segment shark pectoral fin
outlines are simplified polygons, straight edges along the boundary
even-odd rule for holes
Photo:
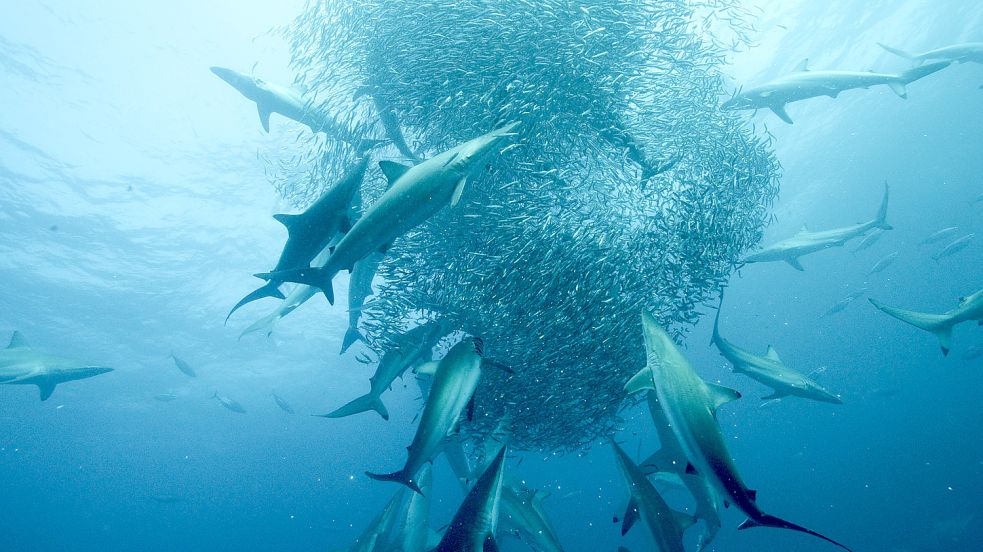
[[[451,207],[455,207],[459,202],[464,190],[467,180],[467,176],[460,178],[457,184],[453,193],[451,200]]]
[[[804,271],[804,267],[801,264],[798,258],[789,258],[784,261],[794,268],[799,271]]]
[[[626,508],[621,529],[621,534],[625,536],[638,520],[640,516],[637,503],[635,499],[631,498]]]
[[[271,111],[263,105],[259,103],[257,103],[258,114],[260,119],[261,124],[265,132],[269,133],[270,127],[269,128],[270,122],[269,122]]]
[[[492,534],[488,534],[484,540],[482,552],[500,552],[496,542],[494,537]]]
[[[766,353],[766,357],[776,362],[782,363],[781,359],[776,351],[773,346],[769,345]]]
[[[785,108],[785,104],[773,104],[768,107],[773,111],[772,112],[788,124],[793,124],[793,121],[787,113]]]
[[[55,388],[56,384],[53,382],[48,381],[44,381],[36,384],[38,386],[40,395],[40,400],[43,401],[47,400],[52,394]]]
[[[654,384],[651,370],[646,367],[641,370],[632,377],[626,384],[624,390],[629,394],[633,394],[643,390],[654,389]]]
[[[723,386],[708,382],[706,384],[710,392],[710,396],[713,408],[715,410],[724,404],[741,398],[741,394],[737,391]]]
[[[682,532],[693,526],[697,521],[695,517],[678,511],[672,510],[672,514],[675,522],[677,526],[680,530]]]
[[[397,180],[407,171],[412,167],[388,160],[379,161],[379,166],[384,175],[387,179],[390,185]]]
[[[19,331],[14,331],[10,339],[7,349],[29,348],[29,345],[23,336]]]
[[[890,89],[898,96],[903,99],[907,99],[907,93],[906,88],[904,83],[900,82],[888,82],[887,84]]]
[[[698,475],[698,471],[696,469],[691,463],[687,463],[684,473],[684,474],[689,475]]]

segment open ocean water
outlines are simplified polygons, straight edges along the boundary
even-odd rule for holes
[[[273,268],[287,234],[272,214],[298,212],[312,200],[307,177],[292,169],[333,150],[306,127],[275,113],[265,133],[252,103],[208,70],[217,65],[278,83],[356,81],[352,74],[317,74],[317,67],[335,67],[320,49],[298,50],[299,16],[317,13],[321,2],[175,2],[4,2],[0,12],[0,332],[19,333],[30,350],[59,355],[114,371],[60,384],[44,402],[34,385],[0,385],[0,551],[354,550],[356,540],[401,486],[365,476],[399,469],[418,425],[427,387],[407,372],[383,397],[390,420],[369,412],[339,419],[316,418],[363,394],[380,355],[362,342],[338,355],[349,321],[346,270],[335,279],[335,305],[319,294],[280,322],[271,337],[239,332],[276,305],[275,298],[246,306],[223,325],[230,308],[262,282],[250,275]],[[789,74],[807,57],[809,69],[899,74],[924,65],[884,50],[877,43],[912,52],[975,42],[977,61],[956,62],[906,86],[907,100],[882,84],[788,104],[789,126],[767,108],[726,113],[731,125],[760,139],[781,166],[761,237],[728,263],[720,333],[760,356],[772,344],[785,363],[839,396],[843,405],[792,397],[761,407],[771,389],[739,373],[710,345],[717,288],[707,283],[695,327],[674,319],[683,352],[702,378],[738,390],[744,397],[721,407],[717,420],[736,465],[765,511],[820,532],[857,551],[983,551],[982,330],[974,319],[954,327],[950,354],[943,356],[936,337],[878,311],[867,299],[921,312],[944,313],[983,285],[983,6],[961,0],[808,1],[727,2],[740,11],[748,39],[720,49],[721,93],[702,98],[712,112],[732,94]],[[538,426],[523,418],[526,443],[514,442],[504,468],[513,485],[550,493],[542,504],[564,551],[658,550],[643,522],[621,537],[628,491],[604,434],[562,450],[529,444]],[[890,230],[868,248],[854,252],[863,237],[801,257],[802,273],[784,262],[740,263],[743,256],[798,233],[837,228],[872,220],[888,183]],[[721,529],[706,551],[834,551],[834,545],[799,533],[768,528],[736,531],[745,517],[734,505],[721,509]],[[647,407],[629,400],[606,429],[637,463],[660,447]],[[511,25],[494,2],[401,2],[389,5],[417,11],[435,43],[460,39],[459,27],[439,14],[463,9]],[[429,526],[439,532],[450,523],[464,496],[446,459],[436,457]],[[563,10],[599,18],[638,4],[693,8],[697,20],[718,9],[700,2],[543,1],[542,18]],[[426,58],[438,50],[392,40],[392,68],[411,59],[424,74],[395,78],[434,84],[462,75]],[[549,412],[556,388],[531,374],[546,367],[514,365],[515,392]],[[482,217],[497,163],[494,156],[461,199],[466,216]],[[510,155],[520,156],[555,128],[521,119]],[[574,346],[548,333],[571,313],[538,312],[543,352]],[[561,267],[571,294],[584,293],[597,268],[589,263]],[[401,111],[405,125],[469,100],[466,94]],[[588,390],[607,381],[595,365],[572,358],[567,369]],[[377,160],[408,161],[387,144],[370,154],[374,198],[383,192]],[[408,141],[429,157],[441,151],[435,129],[420,126]],[[436,229],[399,234],[389,258],[398,259]],[[646,365],[641,354],[610,360],[622,382]],[[684,160],[654,178],[673,179],[702,152],[674,142]],[[326,84],[310,96],[338,112],[353,95],[333,99]],[[663,490],[672,507],[693,511],[685,491]],[[502,530],[496,539],[502,551],[531,549]],[[446,126],[455,143],[494,129],[490,124],[471,134]],[[636,307],[630,321],[633,350],[642,351]],[[575,426],[578,405],[547,421]],[[935,260],[946,245],[968,235],[964,248]],[[685,534],[685,550],[695,550],[700,524]],[[838,300],[863,291],[839,312],[824,315]],[[7,373],[0,354],[0,384],[31,375]],[[365,101],[345,124],[373,116]],[[670,89],[658,109],[692,109],[672,102]],[[238,401],[245,413],[234,412],[212,396]],[[588,173],[560,165],[567,182]],[[179,371],[172,354],[194,369],[195,378]],[[531,278],[515,293],[532,291],[545,282]],[[920,241],[949,227],[956,227],[933,244]],[[562,120],[564,105],[540,104],[527,109],[555,109]],[[369,328],[382,348],[386,328]],[[438,360],[460,335],[434,350]],[[674,136],[701,133],[695,122]],[[670,259],[667,275],[687,273]],[[600,308],[584,300],[583,317]],[[519,45],[535,39],[505,33]],[[695,20],[694,37],[709,32]],[[490,358],[497,344],[484,335]],[[516,18],[514,29],[536,28]],[[591,329],[576,335],[589,344]],[[561,203],[548,216],[563,217]]]

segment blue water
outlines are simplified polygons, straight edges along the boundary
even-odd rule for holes
[[[336,354],[347,323],[345,310],[316,298],[288,318],[272,339],[237,339],[240,327],[221,325],[227,311],[253,284],[245,276],[267,266],[282,245],[283,231],[268,215],[289,210],[264,177],[268,164],[291,155],[292,123],[274,115],[272,134],[263,134],[252,106],[207,70],[210,65],[258,69],[271,81],[290,82],[287,44],[270,29],[288,23],[303,7],[299,0],[270,3],[176,1],[163,4],[116,2],[7,2],[0,26],[0,332],[21,331],[34,347],[117,368],[112,374],[62,385],[43,403],[32,386],[0,386],[0,550],[334,550],[350,545],[395,489],[364,477],[364,470],[385,471],[400,464],[421,404],[415,383],[399,383],[386,401],[393,418],[387,423],[371,415],[332,421],[306,415],[345,403],[363,390],[372,368]],[[737,388],[749,398],[723,408],[719,418],[739,467],[766,510],[824,532],[860,551],[983,550],[983,411],[980,407],[981,361],[962,361],[963,352],[983,339],[975,324],[956,327],[952,354],[943,358],[933,336],[897,322],[859,299],[839,315],[819,318],[836,300],[864,286],[871,297],[921,311],[942,312],[981,287],[983,240],[938,263],[930,258],[943,244],[918,247],[920,239],[947,225],[983,236],[983,161],[983,65],[962,63],[912,85],[905,101],[883,86],[791,105],[792,127],[765,111],[747,117],[772,133],[785,174],[765,244],[794,234],[803,223],[822,230],[872,218],[885,180],[893,186],[889,218],[895,228],[869,250],[851,254],[852,245],[804,257],[804,274],[778,263],[748,265],[732,277],[721,327],[728,339],[758,352],[773,343],[786,363],[806,373],[823,367],[820,382],[843,395],[842,407],[792,399],[762,410],[754,399],[771,391],[731,371],[709,342],[706,319],[687,338],[687,354],[704,377]],[[983,39],[983,8],[961,0],[908,2],[762,2],[755,48],[732,55],[733,87],[779,77],[807,57],[814,68],[904,70],[908,64],[876,47],[878,40],[914,51]],[[611,516],[621,516],[626,493],[608,447],[599,443],[581,456],[528,455],[514,468],[530,486],[550,489],[547,507],[566,550],[648,549],[648,537],[638,528],[622,540]],[[797,534],[768,529],[736,532],[741,516],[728,510],[712,550],[832,550],[828,544]],[[462,498],[443,460],[437,461],[433,526],[446,524]],[[656,444],[646,411],[628,411],[621,438],[630,454],[647,455]],[[230,413],[210,398],[215,389],[243,403],[248,415]],[[200,377],[189,380],[167,358],[172,350],[195,367]],[[876,261],[894,250],[901,255],[884,273],[864,276]],[[299,414],[287,415],[271,400],[272,391],[289,401]],[[526,545],[503,537],[503,550],[526,550]],[[153,400],[158,393],[174,393],[174,402]]]

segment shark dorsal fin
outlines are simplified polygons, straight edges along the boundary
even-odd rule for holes
[[[270,125],[270,117],[271,111],[267,107],[260,103],[257,103],[258,114],[263,128],[265,132],[269,133]]]
[[[654,388],[653,376],[651,371],[647,366],[633,376],[625,385],[625,391],[629,394],[633,394],[637,392]]]
[[[9,346],[8,344],[7,349],[29,348],[29,345],[23,336],[19,331],[14,331],[10,339]]]
[[[773,346],[769,345],[766,352],[766,356],[767,358],[776,362],[781,363],[781,359],[779,355]]]
[[[691,527],[696,523],[696,518],[692,516],[679,511],[671,510],[675,523],[680,530],[682,532]]]
[[[809,71],[808,65],[809,61],[807,57],[798,63],[793,70],[793,72],[805,72]]]
[[[379,166],[388,181],[390,185],[400,178],[403,174],[411,168],[410,166],[387,160],[379,161]]]
[[[274,219],[284,225],[289,231],[294,224],[300,219],[302,218],[301,215],[287,214],[276,214],[272,216]]]
[[[741,398],[741,394],[737,391],[714,383],[706,382],[709,393],[712,407],[714,411],[722,405]]]
[[[627,534],[629,530],[633,527],[640,517],[637,503],[635,499],[631,498],[626,508],[621,529],[622,535]]]

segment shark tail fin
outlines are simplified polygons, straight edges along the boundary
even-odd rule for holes
[[[330,304],[334,305],[334,295],[331,281],[334,275],[323,268],[316,268],[309,267],[303,268],[266,273],[258,273],[255,276],[273,281],[281,281],[292,282],[306,285],[320,289],[325,295]]]
[[[886,221],[889,201],[889,186],[885,181],[884,190],[884,194],[875,219],[877,227],[886,230],[890,230],[894,228]]]
[[[424,494],[415,481],[406,473],[405,469],[388,474],[377,474],[369,472],[365,472],[369,478],[379,481],[385,481],[401,483],[421,495]]]
[[[798,525],[768,514],[760,514],[754,518],[750,518],[744,521],[738,528],[740,530],[756,527],[769,527],[793,530],[811,535],[826,541],[839,547],[849,552],[852,552],[848,547],[834,540],[819,533]]]
[[[350,327],[346,332],[344,337],[340,354],[344,354],[356,341],[360,341],[365,342],[365,339],[356,327]]]
[[[345,405],[329,413],[321,416],[328,418],[341,418],[372,410],[376,412],[385,420],[389,421],[389,414],[384,404],[379,397],[371,394],[367,394],[351,401]]]
[[[949,317],[945,315],[932,314],[906,310],[886,305],[870,297],[869,300],[875,307],[891,316],[911,325],[936,335],[939,340],[943,354],[947,355],[951,347],[952,325],[948,323]]]
[[[950,65],[951,61],[940,61],[918,66],[905,71],[898,75],[899,80],[905,84],[909,84],[915,81],[925,77],[942,69]]]
[[[225,320],[226,325],[233,313],[243,306],[251,302],[268,297],[274,297],[280,299],[286,298],[279,289],[279,282],[275,280],[270,280],[264,285],[243,297],[230,311]]]
[[[883,49],[890,53],[898,56],[904,58],[911,60],[915,60],[916,56],[909,52],[900,49],[894,48],[878,42],[877,44]]]
[[[258,331],[263,331],[268,338],[272,333],[277,323],[283,316],[278,312],[273,312],[257,320],[241,332],[239,339],[250,333]]]

